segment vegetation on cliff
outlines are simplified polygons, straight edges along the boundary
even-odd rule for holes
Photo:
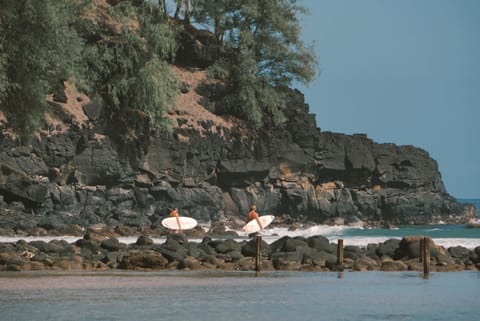
[[[221,57],[210,69],[211,74],[225,81],[229,86],[228,92],[223,99],[223,104],[228,112],[233,113],[252,122],[256,126],[262,125],[262,115],[266,114],[273,118],[275,125],[285,121],[282,109],[286,108],[283,92],[280,88],[291,85],[293,80],[309,83],[314,77],[316,61],[311,49],[305,48],[300,38],[300,24],[298,18],[298,13],[305,13],[304,8],[297,6],[293,0],[267,0],[259,1],[253,0],[238,2],[224,1],[200,1],[197,17],[199,22],[213,23],[215,36],[224,43]]]
[[[227,89],[222,98],[223,112],[239,116],[257,127],[261,126],[265,115],[277,124],[284,122],[284,99],[281,88],[290,85],[294,80],[308,83],[315,75],[316,60],[311,50],[305,47],[300,38],[299,14],[305,13],[305,9],[297,5],[295,0],[229,1],[179,1],[173,18],[168,15],[165,1],[158,2],[131,0],[108,1],[104,0],[60,1],[0,0],[0,104],[12,126],[26,138],[42,125],[45,109],[48,105],[45,96],[55,92],[64,81],[73,82],[90,96],[99,96],[105,102],[104,119],[115,129],[112,133],[122,140],[136,140],[152,128],[168,129],[164,114],[180,87],[168,70],[168,63],[174,63],[181,44],[180,31],[192,29],[192,24],[206,28],[218,42],[217,54],[208,74],[222,81]]]
[[[73,28],[79,8],[74,2],[66,0],[57,1],[53,0],[38,1],[32,0],[1,0],[0,5],[0,105],[5,108],[13,127],[17,129],[26,136],[30,135],[40,126],[47,104],[46,95],[57,88],[61,82],[76,73],[81,62],[82,41]]]

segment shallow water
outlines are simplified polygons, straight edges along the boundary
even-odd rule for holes
[[[340,274],[335,272],[312,273],[304,272],[263,272],[255,276],[255,272],[184,272],[173,271],[167,272],[65,273],[61,272],[39,273],[0,272],[0,302],[1,320],[113,320],[119,321],[128,320],[354,320],[477,320],[480,312],[480,272],[464,272],[432,273],[429,279],[423,279],[420,272],[345,272]]]

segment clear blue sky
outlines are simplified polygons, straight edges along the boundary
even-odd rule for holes
[[[321,130],[350,134],[365,133],[376,142],[416,146],[426,150],[438,163],[442,178],[447,190],[452,196],[460,198],[480,198],[480,101],[480,0],[304,0],[299,3],[310,10],[310,15],[302,17],[302,33],[306,43],[313,44],[320,64],[321,73],[309,87],[300,87]]]

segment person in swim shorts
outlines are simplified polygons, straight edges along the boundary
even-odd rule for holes
[[[170,212],[169,216],[172,217],[176,217],[176,220],[179,227],[179,230],[176,230],[175,233],[180,233],[181,231],[181,224],[179,218],[178,208],[175,208]]]
[[[247,215],[247,220],[246,218],[247,223],[255,219],[256,220],[258,225],[260,228],[260,230],[263,230],[263,227],[261,222],[259,218],[259,215],[256,211],[256,205],[251,205],[250,208],[250,210]]]

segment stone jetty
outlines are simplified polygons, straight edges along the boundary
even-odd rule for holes
[[[216,239],[208,236],[192,241],[184,234],[168,234],[162,244],[154,243],[153,239],[145,235],[140,235],[134,244],[121,243],[117,237],[100,237],[92,233],[89,233],[71,244],[63,240],[39,241],[28,242],[24,240],[8,243],[0,243],[0,271],[26,271],[37,270],[82,271],[132,270],[141,271],[168,270],[232,270],[255,271],[256,239],[238,241],[231,238]],[[282,237],[270,244],[263,241],[261,247],[262,251],[261,270],[266,271],[379,271],[422,271],[423,265],[420,260],[420,236],[407,236],[401,239],[389,239],[382,243],[359,246],[344,246],[343,251],[343,264],[338,266],[337,253],[337,244],[331,242],[324,236],[318,235],[310,237]],[[430,257],[431,263],[430,272],[442,272],[472,270],[480,270],[480,246],[472,250],[460,246],[445,248],[430,242]]]

